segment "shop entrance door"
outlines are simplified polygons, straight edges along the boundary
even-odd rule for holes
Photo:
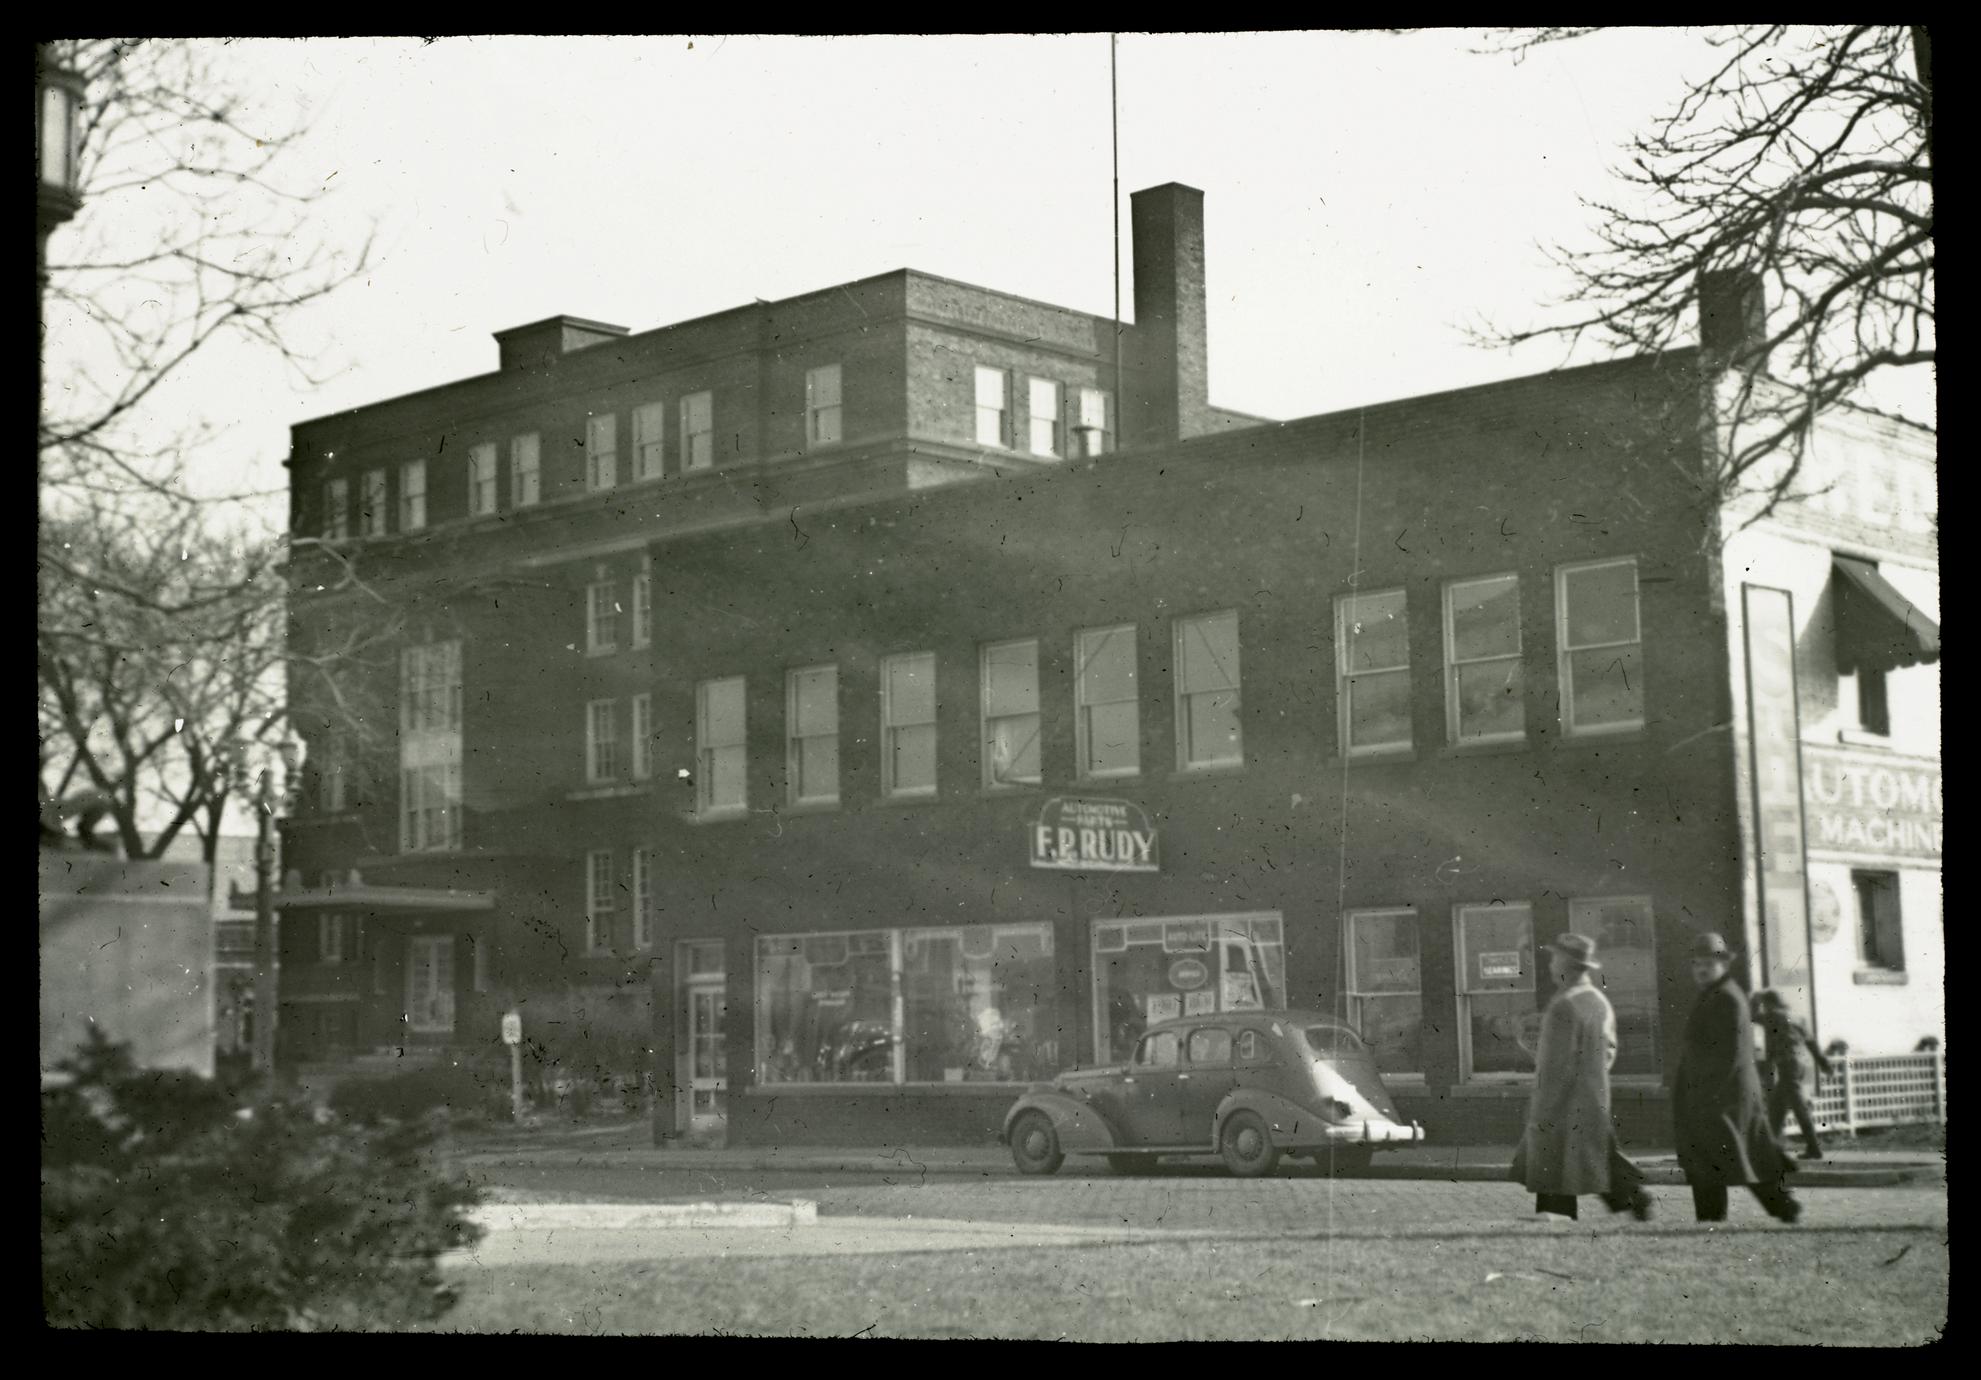
[[[722,949],[720,943],[692,943],[681,945],[677,985],[682,1015],[681,1043],[677,1066],[677,1130],[700,1135],[719,1135],[726,1127],[726,979],[722,967]]]
[[[432,1035],[452,1035],[455,1021],[454,966],[454,940],[452,936],[415,936],[408,937],[406,980],[406,1022],[412,1033]]]

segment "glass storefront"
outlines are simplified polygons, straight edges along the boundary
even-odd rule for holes
[[[1202,916],[1094,922],[1094,1012],[1097,1060],[1103,1064],[1125,1059],[1146,1027],[1171,1018],[1225,1011],[1280,1007],[1286,1005],[1283,922],[1277,914]]]

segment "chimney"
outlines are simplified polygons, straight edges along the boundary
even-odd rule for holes
[[[1758,349],[1766,336],[1767,309],[1764,284],[1759,274],[1747,269],[1705,270],[1699,276],[1700,347],[1712,371],[1733,367],[1756,372],[1765,368],[1766,354]]]
[[[1134,327],[1124,342],[1124,379],[1120,385],[1122,446],[1156,445],[1209,431],[1203,192],[1172,182],[1131,194]]]
[[[626,336],[629,328],[568,316],[556,317],[494,333],[499,348],[499,368],[504,371],[534,367],[549,363],[564,353]]]

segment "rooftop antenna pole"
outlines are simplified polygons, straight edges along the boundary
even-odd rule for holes
[[[1121,419],[1125,408],[1125,391],[1122,370],[1121,281],[1120,264],[1118,105],[1116,58],[1118,34],[1110,33],[1110,80],[1113,224],[1113,260],[1114,404],[1117,414],[1115,425],[1115,445],[1120,446]]]

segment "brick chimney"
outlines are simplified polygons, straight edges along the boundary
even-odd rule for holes
[[[1121,445],[1154,445],[1209,432],[1203,192],[1172,182],[1131,194],[1134,327],[1124,342],[1124,379],[1121,389]]]
[[[1755,371],[1765,369],[1766,355],[1759,348],[1766,335],[1767,305],[1763,281],[1758,273],[1745,269],[1703,271],[1699,278],[1700,345],[1709,367],[1715,371],[1731,367]]]
[[[568,316],[558,316],[494,333],[498,345],[500,369],[506,371],[543,365],[567,352],[626,336],[629,328]]]

